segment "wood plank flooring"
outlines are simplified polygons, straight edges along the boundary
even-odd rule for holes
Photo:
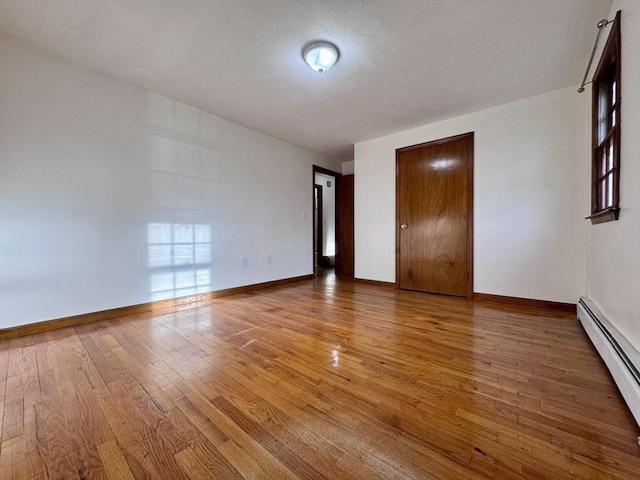
[[[571,314],[469,301],[356,283],[328,276],[249,294],[214,299],[209,302],[98,322],[0,342],[0,479],[58,479],[89,478],[126,479],[554,479],[639,479],[640,449],[635,441],[639,431],[595,350]]]

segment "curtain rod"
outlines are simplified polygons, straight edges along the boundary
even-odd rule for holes
[[[592,49],[591,53],[585,73],[580,86],[577,91],[580,93],[584,92],[585,88],[587,76],[591,68],[592,63],[596,52],[599,39],[600,35],[602,31],[606,26],[614,21],[614,20],[601,19],[597,24],[598,30],[593,49]]]

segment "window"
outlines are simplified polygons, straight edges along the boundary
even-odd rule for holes
[[[621,49],[620,32],[620,11],[618,11],[593,79],[592,142],[592,196],[590,220],[594,223],[601,223],[618,219],[619,211],[620,147],[620,74],[621,69],[620,54]]]

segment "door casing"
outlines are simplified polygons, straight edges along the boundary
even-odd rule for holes
[[[314,215],[313,219],[314,225],[314,252],[315,264],[316,266],[320,264],[321,257],[323,256],[323,193],[322,186],[315,183],[314,187],[315,191],[314,203]]]

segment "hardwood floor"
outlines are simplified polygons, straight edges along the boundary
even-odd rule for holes
[[[397,290],[344,280],[329,276],[250,294],[215,299],[205,303],[99,322],[0,342],[0,370],[1,478],[218,479],[513,479],[637,479],[640,471],[640,448],[636,443],[638,429],[596,352],[572,314],[478,302]]]

